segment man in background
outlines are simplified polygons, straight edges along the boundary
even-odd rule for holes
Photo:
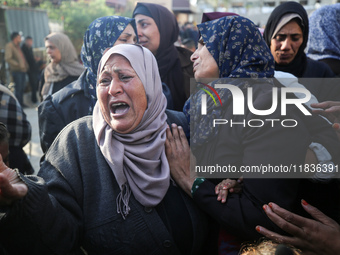
[[[36,59],[33,53],[33,49],[32,44],[33,46],[33,40],[31,36],[27,36],[24,41],[24,43],[21,48],[29,67],[27,73],[29,79],[29,83],[31,88],[31,100],[33,104],[37,103],[37,96],[38,80],[39,70],[40,70]]]
[[[13,32],[11,35],[11,41],[5,45],[5,60],[9,65],[13,80],[15,84],[15,95],[19,102],[22,107],[24,107],[23,101],[23,97],[25,86],[26,73],[28,69],[28,65],[26,61],[22,51],[20,47],[21,39],[21,35],[17,32]]]

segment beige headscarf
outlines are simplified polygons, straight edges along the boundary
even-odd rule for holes
[[[123,56],[128,60],[140,79],[145,89],[148,104],[141,121],[137,127],[131,132],[127,134],[121,134],[114,131],[104,119],[98,102],[96,103],[93,114],[93,124],[95,136],[98,144],[116,179],[121,191],[117,199],[117,209],[124,219],[130,211],[129,200],[131,192],[139,203],[148,207],[153,207],[160,203],[164,197],[168,189],[170,182],[170,172],[168,162],[165,154],[166,124],[166,116],[165,111],[167,104],[166,99],[162,91],[162,85],[156,60],[150,50],[138,45],[132,45],[125,44],[115,46],[108,51],[102,58],[98,68],[97,78],[111,55],[115,54],[119,54]]]
[[[84,71],[84,67],[79,63],[77,54],[75,49],[71,41],[68,36],[64,34],[59,32],[55,32],[48,35],[45,39],[53,43],[59,50],[61,54],[61,61],[57,64],[53,63],[49,63],[46,67],[44,72],[44,76],[45,82],[41,92],[43,97],[47,95],[50,89],[50,87],[53,82],[57,82],[62,80],[69,76],[80,76],[83,71]]]

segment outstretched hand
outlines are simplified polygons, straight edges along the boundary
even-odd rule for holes
[[[26,195],[28,190],[27,185],[23,182],[20,179],[15,171],[7,167],[3,161],[1,154],[0,157],[0,205],[9,205],[11,204],[16,200],[20,199]]]
[[[195,166],[195,158],[191,153],[189,145],[185,134],[182,127],[172,124],[172,132],[168,126],[166,133],[167,137],[165,144],[165,149],[167,158],[169,163],[171,175],[175,181],[187,194],[191,196],[191,188],[196,177],[197,177],[194,173],[194,171],[190,171],[190,166]]]
[[[311,104],[311,106],[317,108],[322,108],[320,109],[314,109],[313,112],[321,115],[325,117],[330,121],[333,123],[333,127],[334,129],[337,133],[339,140],[340,138],[340,101],[326,101],[324,102]]]
[[[326,101],[324,102],[323,102],[311,104],[312,107],[317,108],[322,108],[320,109],[313,109],[313,112],[324,116],[334,123],[340,123],[340,101]]]
[[[304,255],[320,255],[318,254],[329,255],[338,254],[340,249],[340,226],[335,221],[324,214],[316,208],[310,205],[303,200],[302,201],[302,206],[315,220],[303,217],[290,212],[280,207],[274,203],[269,203],[269,205],[264,205],[263,207],[268,217],[277,225],[292,236],[283,236],[260,226],[255,227],[257,231],[267,237],[280,243],[289,244],[294,246],[302,250]]]

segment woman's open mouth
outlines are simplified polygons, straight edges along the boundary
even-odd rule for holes
[[[124,114],[129,110],[130,106],[128,104],[121,102],[117,103],[113,103],[111,106],[111,112],[116,115],[122,115]]]

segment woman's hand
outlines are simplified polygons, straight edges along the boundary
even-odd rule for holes
[[[0,205],[10,205],[16,200],[23,198],[27,193],[28,189],[26,184],[20,180],[20,179],[15,171],[7,167],[4,163],[2,159],[2,156],[0,154]]]
[[[239,193],[242,191],[242,187],[243,177],[241,177],[236,181],[237,180],[227,179],[223,180],[221,183],[217,184],[215,188],[215,192],[217,196],[217,200],[223,202],[221,203],[225,203],[229,192],[232,193]]]
[[[335,221],[324,214],[316,208],[310,205],[303,200],[302,201],[302,206],[315,220],[303,217],[290,212],[273,203],[269,203],[269,205],[264,205],[264,209],[268,217],[277,225],[293,237],[283,236],[268,230],[263,227],[259,226],[255,227],[257,231],[267,237],[280,243],[289,244],[294,246],[302,250],[304,255],[331,255],[338,254],[340,249],[340,226]]]
[[[326,101],[324,102],[311,104],[312,107],[315,108],[322,108],[320,109],[313,109],[313,112],[324,116],[334,123],[340,123],[340,101]]]
[[[313,112],[321,115],[325,117],[333,123],[333,128],[336,132],[339,139],[340,139],[340,101],[326,101],[324,102],[311,104],[311,106],[317,108],[322,108],[320,109],[314,109]]]
[[[197,176],[194,171],[190,171],[190,166],[195,167],[195,158],[191,153],[189,145],[185,134],[182,127],[172,124],[172,133],[168,126],[166,133],[167,137],[165,144],[165,148],[166,154],[169,164],[172,177],[176,182],[187,194],[191,196],[191,189],[194,181]]]

